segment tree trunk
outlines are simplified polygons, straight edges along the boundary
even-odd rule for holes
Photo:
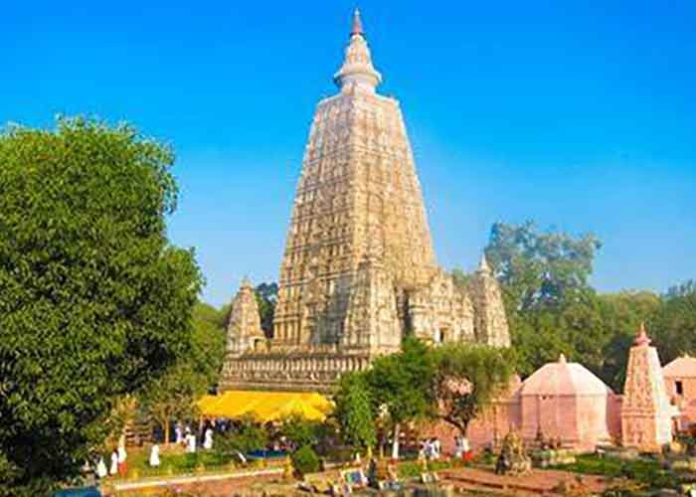
[[[164,423],[164,429],[165,445],[169,447],[170,441],[170,420],[167,418],[165,418]]]
[[[392,459],[397,460],[399,459],[399,445],[400,427],[400,423],[395,423],[394,428],[392,446]]]

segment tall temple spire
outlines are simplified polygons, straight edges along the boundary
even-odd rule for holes
[[[334,76],[334,81],[343,93],[354,89],[367,91],[371,93],[375,91],[376,86],[379,85],[382,79],[381,75],[374,67],[372,63],[370,51],[365,38],[363,26],[359,11],[357,8],[353,15],[352,24],[349,42],[345,52],[345,58],[343,64],[339,70]]]
[[[485,253],[483,253],[479,264],[478,271],[481,272],[489,274],[491,273],[491,270],[486,257]]]

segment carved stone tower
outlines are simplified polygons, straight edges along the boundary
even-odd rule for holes
[[[359,266],[366,256],[385,268],[396,288],[411,289],[426,283],[435,272],[435,260],[420,187],[409,142],[398,102],[394,99],[378,95],[375,90],[382,77],[373,66],[359,14],[356,10],[343,65],[333,77],[341,92],[319,103],[313,120],[298,187],[281,270],[279,297],[274,324],[274,346],[302,346],[308,344],[337,344],[344,334],[349,296]]]
[[[656,348],[649,345],[651,341],[647,335],[644,325],[641,326],[633,345],[630,349],[621,414],[622,434],[622,444],[627,447],[633,447],[646,452],[660,452],[663,445],[670,443],[672,439],[671,420],[671,412],[660,362]]]
[[[252,351],[260,344],[264,342],[265,337],[261,328],[260,318],[258,306],[251,283],[246,277],[242,283],[240,289],[231,303],[230,312],[227,325],[227,350],[229,355],[240,355],[246,352]]]
[[[504,305],[499,285],[492,273],[484,254],[479,266],[470,283],[470,292],[474,305],[475,314],[474,325],[476,340],[486,344],[503,347],[510,347],[510,341],[509,330]]]
[[[333,77],[340,93],[319,102],[312,122],[297,189],[281,267],[278,301],[274,314],[273,339],[264,347],[252,346],[246,337],[262,337],[258,323],[234,326],[220,388],[307,390],[329,391],[341,373],[367,368],[374,357],[399,350],[404,336],[410,334],[433,344],[451,341],[478,342],[501,347],[510,344],[499,287],[487,267],[479,270],[468,288],[455,284],[452,276],[437,266],[414,160],[398,101],[375,92],[382,78],[373,65],[360,17],[356,10],[343,64]],[[247,299],[244,309],[251,313],[252,303]]]

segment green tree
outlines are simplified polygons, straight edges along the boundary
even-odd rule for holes
[[[378,410],[385,409],[388,414],[393,430],[392,458],[399,458],[399,441],[401,426],[407,422],[432,416],[434,415],[434,405],[431,386],[434,375],[433,361],[427,346],[415,338],[407,337],[403,342],[401,352],[383,356],[375,360],[367,374],[367,378],[375,402],[379,403]]]
[[[685,353],[696,354],[696,281],[691,280],[678,286],[672,287],[662,298],[660,309],[655,313],[651,328],[663,362],[668,362]]]
[[[376,440],[376,431],[375,427],[376,415],[374,407],[374,401],[366,373],[362,372],[355,372],[342,376],[338,389],[334,398],[335,402],[335,415],[340,425],[344,440],[356,447],[365,449],[374,447]]]
[[[15,495],[39,495],[56,482],[75,477],[91,446],[103,441],[106,419],[116,398],[142,388],[148,379],[159,377],[189,346],[193,329],[191,316],[201,285],[201,277],[191,252],[173,247],[166,240],[165,217],[176,209],[177,188],[170,169],[174,159],[170,148],[142,137],[128,124],[112,128],[100,122],[79,119],[59,119],[55,132],[10,126],[0,137],[0,339],[0,461],[6,461],[1,485]]]
[[[589,234],[576,238],[565,233],[552,231],[540,232],[533,222],[529,221],[519,225],[512,225],[498,222],[493,225],[486,251],[486,255],[504,289],[508,313],[560,306],[588,290],[588,279],[592,272],[595,252],[602,246],[594,235]]]
[[[266,429],[252,418],[240,419],[235,425],[235,429],[229,431],[222,436],[217,438],[215,443],[216,451],[228,455],[237,452],[247,454],[253,451],[265,448],[268,443],[268,433]]]
[[[495,398],[508,386],[515,369],[514,355],[511,349],[507,349],[460,343],[442,345],[432,351],[436,372],[433,384],[434,391],[433,396],[436,400],[439,408],[439,416],[445,421],[458,429],[465,437],[469,425],[473,419],[482,414]]]
[[[568,234],[553,231],[541,232],[532,221],[520,225],[494,224],[486,251],[487,256],[502,287],[513,345],[519,353],[518,367],[524,376],[549,361],[556,360],[561,351],[575,360],[581,360],[597,371],[601,368],[603,350],[609,338],[601,322],[596,294],[589,284],[595,252],[601,245],[593,235],[586,235],[576,238]]]
[[[196,413],[195,402],[216,384],[224,357],[225,339],[224,331],[218,327],[218,313],[213,307],[199,302],[194,308],[193,317],[194,329],[190,347],[181,354],[162,376],[150,383],[140,396],[141,403],[146,412],[162,427],[166,443],[170,442],[170,425],[172,420],[190,418]]]
[[[314,421],[308,420],[301,416],[297,415],[292,415],[282,421],[280,432],[284,436],[298,447],[308,445],[312,446],[318,441],[321,423]]]

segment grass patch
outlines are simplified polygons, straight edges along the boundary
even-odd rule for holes
[[[407,461],[399,464],[397,469],[399,477],[404,479],[415,478],[424,472],[420,462],[414,461]],[[427,472],[433,472],[455,467],[455,463],[450,460],[443,460],[441,461],[429,461],[427,464]]]
[[[136,475],[139,477],[154,477],[172,475],[192,474],[204,468],[206,472],[225,469],[229,469],[232,461],[230,457],[224,454],[213,451],[203,451],[192,454],[173,452],[162,452],[160,456],[160,467],[154,468],[149,466],[149,455],[147,451],[131,451],[128,456],[128,474],[125,479]]]
[[[650,488],[676,488],[680,483],[678,475],[672,471],[664,468],[658,460],[643,459],[631,460],[624,460],[612,457],[601,457],[591,454],[577,456],[575,463],[559,466],[555,468],[578,473],[600,475],[612,478],[626,478],[646,485]]]

